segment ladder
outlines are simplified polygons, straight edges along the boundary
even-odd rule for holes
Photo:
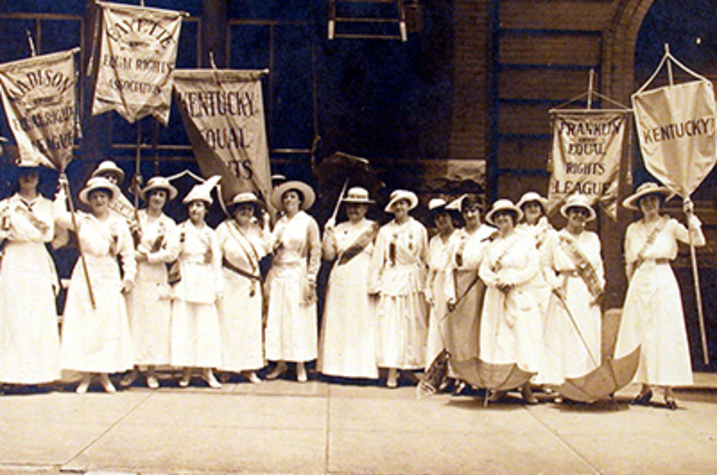
[[[403,42],[407,42],[406,11],[403,4],[403,0],[329,0],[328,11],[328,39],[332,40],[341,38],[354,39],[399,40]]]

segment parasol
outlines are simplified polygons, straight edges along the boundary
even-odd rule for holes
[[[374,200],[385,185],[372,168],[368,159],[340,152],[336,152],[318,164],[315,171],[319,181],[319,185],[322,195],[327,197],[336,196],[336,204],[333,209],[332,218],[336,219],[341,199],[346,189],[353,186],[359,186],[367,189]]]
[[[594,370],[584,376],[573,378],[566,378],[564,383],[558,387],[558,391],[562,396],[571,400],[590,403],[613,394],[630,383],[636,373],[640,357],[640,346],[631,353],[621,358],[616,359],[610,358]]]
[[[451,361],[451,367],[458,377],[462,380],[473,386],[498,391],[505,391],[517,388],[529,381],[536,373],[523,370],[515,363],[498,364],[485,362],[478,358],[473,358],[463,361]]]

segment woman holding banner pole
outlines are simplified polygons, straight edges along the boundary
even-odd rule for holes
[[[626,270],[629,283],[615,350],[616,359],[640,347],[640,360],[635,380],[642,384],[640,392],[633,400],[633,404],[647,405],[653,397],[653,386],[662,386],[665,406],[670,409],[678,408],[671,386],[693,384],[689,347],[684,320],[680,288],[669,263],[677,257],[678,241],[689,244],[691,236],[694,246],[705,246],[705,240],[699,219],[693,214],[689,213],[688,229],[674,219],[660,214],[661,204],[672,194],[668,189],[653,183],[646,183],[639,186],[634,194],[625,199],[623,206],[628,209],[641,211],[643,217],[626,228],[625,249]]]
[[[132,348],[124,294],[132,291],[136,269],[135,254],[129,227],[124,219],[112,213],[109,208],[110,201],[121,191],[106,178],[94,177],[89,180],[79,195],[80,201],[90,207],[90,213],[77,213],[78,239],[87,268],[84,273],[80,259],[74,267],[67,295],[62,334],[62,368],[82,373],[82,380],[76,389],[76,393],[84,393],[88,390],[93,374],[98,374],[100,383],[106,392],[114,393],[115,389],[108,374],[127,371],[133,364]],[[57,223],[68,229],[73,226],[73,213],[63,212],[56,217]],[[121,256],[121,273],[117,260]]]

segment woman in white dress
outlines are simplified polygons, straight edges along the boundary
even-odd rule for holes
[[[535,322],[534,333],[539,342],[539,348],[544,351],[544,342],[545,327],[551,299],[552,288],[557,285],[557,277],[550,263],[550,253],[557,240],[557,232],[549,222],[546,215],[548,200],[539,194],[531,191],[524,194],[516,205],[523,211],[524,217],[516,229],[532,239],[540,256],[540,270],[529,284],[529,289],[533,292],[541,310],[541,319]],[[542,384],[541,374],[539,373],[533,381],[537,384]]]
[[[187,207],[189,219],[178,225],[169,236],[168,247],[172,258],[176,258],[179,271],[179,281],[173,284],[171,335],[171,364],[176,367],[182,367],[183,371],[179,386],[184,388],[189,386],[194,368],[199,368],[201,377],[211,389],[220,389],[221,385],[214,376],[213,369],[221,365],[221,349],[220,330],[217,303],[221,296],[222,285],[221,262],[221,252],[215,231],[205,221],[208,208],[213,202],[211,192],[216,183],[215,176],[203,183],[195,186],[182,201]]]
[[[218,226],[217,235],[222,255],[223,297],[220,302],[219,309],[222,349],[222,363],[219,369],[224,372],[223,378],[232,373],[241,374],[253,383],[262,383],[256,372],[265,366],[263,332],[264,305],[263,280],[261,275],[260,262],[268,251],[269,238],[257,223],[262,217],[263,204],[253,192],[243,192],[234,196],[227,206],[232,218],[225,221]]]
[[[147,203],[147,207],[138,211],[137,216],[138,220],[135,224],[137,272],[134,290],[127,295],[127,308],[135,360],[135,369],[126,375],[119,383],[126,388],[138,377],[140,366],[146,366],[146,384],[151,390],[160,387],[155,372],[156,366],[170,364],[170,346],[171,304],[166,263],[171,262],[172,258],[167,248],[167,237],[176,227],[175,221],[162,212],[167,202],[176,198],[178,192],[165,177],[153,177],[148,182],[146,187],[140,193],[141,198]]]
[[[378,379],[378,373],[375,354],[375,302],[368,295],[368,272],[378,227],[376,223],[365,218],[370,206],[374,201],[370,199],[368,191],[359,187],[350,188],[342,200],[348,220],[334,227],[330,223],[326,226],[323,244],[323,258],[329,261],[335,260],[328,283],[323,317],[318,366],[319,371],[326,375],[347,378],[361,378]]]
[[[429,366],[445,348],[443,333],[439,326],[447,314],[446,275],[446,270],[450,260],[450,251],[457,241],[459,234],[456,230],[452,211],[445,208],[448,204],[443,198],[434,198],[429,201],[428,206],[432,221],[437,231],[436,235],[430,238],[428,246],[428,272],[426,280],[425,293],[426,302],[428,306],[428,327],[425,364]]]
[[[550,249],[549,263],[558,278],[554,285],[549,314],[546,321],[544,367],[541,373],[542,382],[549,386],[559,386],[568,378],[583,376],[599,366],[601,359],[601,337],[602,313],[600,305],[605,284],[600,238],[596,233],[584,230],[586,223],[595,219],[597,215],[585,195],[570,195],[559,212],[567,219],[567,226],[558,232],[555,245]]]
[[[516,232],[515,228],[522,215],[522,211],[509,200],[501,199],[495,202],[491,210],[486,216],[486,221],[498,227],[499,233],[495,240],[486,248],[484,257],[478,273],[487,286],[481,318],[480,339],[480,359],[486,363],[497,364],[515,364],[521,369],[528,372],[537,372],[541,366],[539,342],[533,330],[536,320],[540,320],[540,307],[529,287],[529,283],[539,271],[539,257],[533,241],[521,233]],[[532,393],[529,382],[520,387],[525,403],[537,404],[537,400]],[[502,393],[496,391],[491,400],[499,399]]]
[[[0,201],[0,243],[4,243],[0,281],[0,383],[24,385],[33,385],[51,382],[60,378],[60,343],[55,298],[59,283],[53,261],[45,245],[53,239],[54,223],[52,202],[38,193],[39,174],[36,167],[18,167],[17,172],[18,191],[9,198]]]
[[[485,285],[478,275],[479,268],[482,261],[485,248],[497,232],[496,228],[483,223],[481,218],[484,210],[484,202],[481,196],[474,194],[466,194],[449,204],[447,207],[459,209],[466,225],[455,233],[455,239],[449,250],[449,257],[445,270],[444,282],[447,309],[441,322],[440,327],[445,347],[451,355],[451,361],[463,361],[479,357],[479,347],[480,319],[485,290]],[[467,385],[453,365],[449,363],[449,375],[457,380],[452,394],[459,395]]]
[[[98,380],[106,392],[114,393],[115,389],[109,378],[110,373],[124,372],[133,367],[134,360],[124,294],[132,291],[136,270],[136,264],[132,239],[126,220],[109,211],[109,203],[119,191],[115,185],[100,176],[89,179],[85,187],[79,194],[80,201],[90,207],[91,213],[77,212],[75,218],[82,255],[74,267],[67,295],[62,331],[62,368],[81,372],[82,378],[76,389],[76,393],[85,393],[88,389],[93,374],[99,374]],[[57,216],[57,223],[67,229],[74,227],[71,213],[64,212]],[[91,286],[91,296],[82,261],[83,256]],[[60,199],[57,204],[64,207],[64,199]],[[121,274],[117,259],[121,257]]]
[[[640,360],[635,380],[642,384],[641,391],[633,401],[634,404],[649,404],[655,386],[661,386],[666,407],[676,410],[677,404],[672,389],[673,385],[688,385],[693,383],[689,346],[685,326],[680,288],[669,263],[677,257],[678,241],[689,244],[690,236],[695,246],[705,246],[705,240],[699,219],[693,214],[689,204],[685,205],[689,216],[689,231],[675,219],[660,214],[661,203],[671,194],[669,190],[654,183],[644,183],[623,204],[627,209],[641,210],[643,217],[627,228],[625,240],[625,255],[629,285],[623,309],[621,324],[616,344],[615,357],[620,358],[640,347]]]
[[[377,320],[377,365],[388,370],[386,386],[393,389],[398,386],[398,370],[415,370],[425,368],[427,329],[427,310],[424,295],[427,252],[427,232],[424,226],[407,213],[418,205],[418,197],[412,192],[404,190],[394,190],[384,211],[394,214],[394,219],[380,228],[372,260],[369,282],[369,294],[378,295]]]
[[[308,379],[305,363],[317,359],[318,338],[316,281],[321,261],[321,242],[318,224],[306,211],[313,205],[315,198],[314,190],[307,184],[297,181],[288,181],[274,188],[271,195],[272,204],[285,213],[276,224],[272,234],[273,261],[267,279],[268,308],[266,334],[266,359],[277,362],[266,379],[276,379],[287,370],[286,362],[296,362],[296,380],[304,384]]]

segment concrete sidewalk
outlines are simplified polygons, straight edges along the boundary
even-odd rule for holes
[[[92,391],[84,396],[68,392],[0,396],[0,474],[45,473],[357,473],[497,473],[612,474],[713,473],[717,471],[717,395],[711,391],[715,376],[698,374],[699,390],[679,391],[680,408],[675,412],[658,407],[633,407],[626,404],[638,387],[628,387],[617,396],[618,403],[603,402],[591,405],[545,404],[524,407],[517,398],[485,407],[476,397],[440,395],[418,400],[411,385],[392,390],[377,386],[351,386],[313,381],[302,385],[286,379],[254,385],[248,383],[228,384],[219,391],[196,386],[181,391],[171,381],[162,381],[168,387],[153,391],[137,387],[113,395]]]

